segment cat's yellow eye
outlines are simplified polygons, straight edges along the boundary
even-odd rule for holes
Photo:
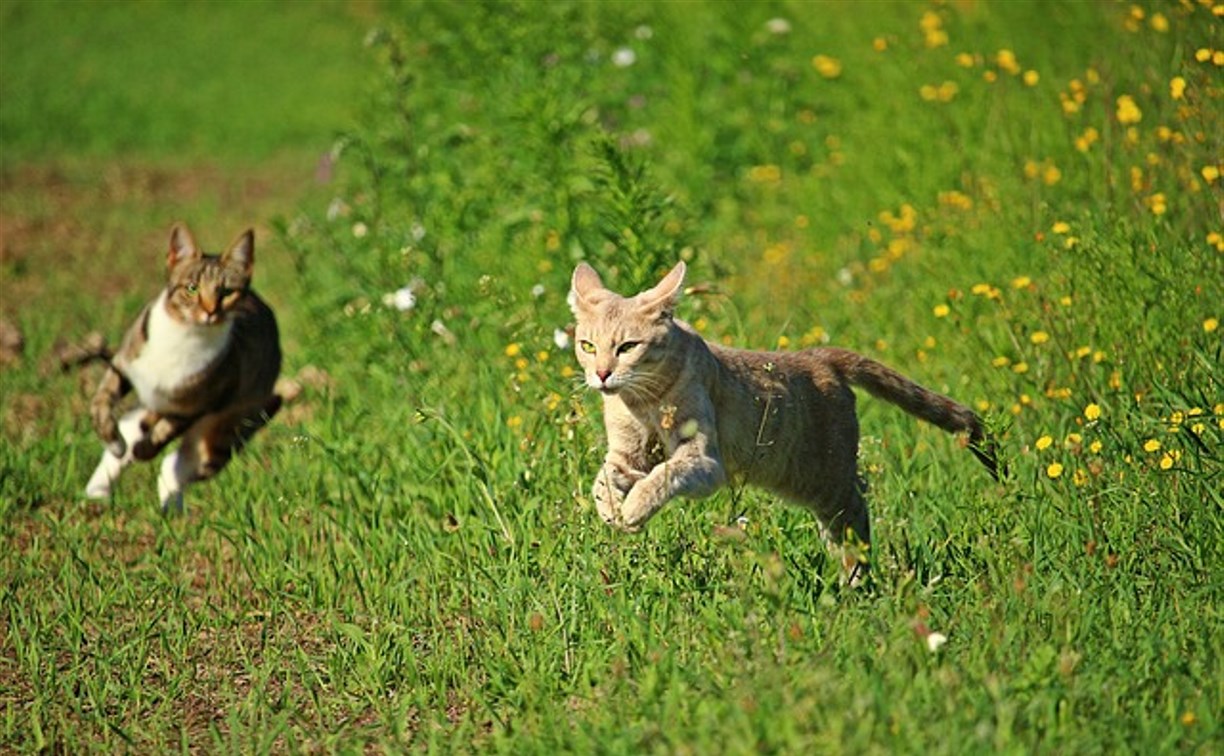
[[[639,346],[640,342],[632,341],[626,341],[617,346],[616,352],[619,356],[627,353]]]
[[[579,342],[580,349],[585,353],[589,354],[593,354],[597,351],[595,346],[591,341],[583,340]]]

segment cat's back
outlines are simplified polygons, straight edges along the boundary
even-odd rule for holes
[[[273,309],[253,290],[249,290],[236,306],[232,315],[234,344],[233,354],[239,364],[233,367],[244,373],[245,381],[252,389],[270,393],[280,372],[282,357],[279,339],[279,329]]]

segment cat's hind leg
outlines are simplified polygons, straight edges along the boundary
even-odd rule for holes
[[[123,469],[134,461],[133,448],[143,438],[146,409],[134,409],[125,414],[118,422],[117,429],[124,442],[124,451],[122,455],[116,455],[110,446],[104,449],[100,462],[86,484],[85,494],[88,499],[105,499],[110,497],[113,484],[119,477]]]
[[[189,484],[211,478],[221,471],[233,457],[249,440],[280,408],[281,400],[279,396],[273,395],[262,405],[240,407],[200,417],[183,434],[179,448],[164,458],[159,472],[158,483],[159,500],[164,512],[183,512],[183,492]]]
[[[867,576],[870,566],[870,522],[863,481],[857,481],[835,499],[835,505],[811,506],[819,521],[822,537],[831,554],[840,560],[845,581],[852,586],[858,586]]]

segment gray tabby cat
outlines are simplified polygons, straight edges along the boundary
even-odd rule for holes
[[[639,530],[673,496],[704,498],[734,479],[756,484],[812,510],[820,520],[825,541],[838,551],[851,582],[863,575],[870,538],[868,512],[856,466],[859,432],[852,386],[856,386],[948,431],[968,433],[968,446],[996,478],[998,471],[994,447],[987,441],[981,421],[969,408],[920,386],[880,363],[847,350],[824,348],[793,352],[762,352],[734,349],[707,342],[688,325],[672,316],[684,280],[685,266],[682,261],[654,287],[627,299],[605,288],[596,272],[584,262],[573,272],[570,304],[576,319],[576,353],[589,387],[602,392],[608,447],[605,461],[593,484],[593,496],[601,518],[626,532]],[[842,549],[849,537],[860,548]]]
[[[213,477],[278,410],[282,399],[272,391],[282,365],[278,329],[272,310],[250,289],[254,255],[253,231],[242,233],[222,256],[203,254],[185,225],[176,225],[171,232],[167,262],[168,284],[161,294],[146,306],[126,334],[92,401],[92,424],[107,447],[85,490],[89,498],[107,498],[122,470],[133,461],[148,461],[179,436],[183,443],[163,460],[158,479],[159,499],[164,510],[181,510],[183,491],[188,484]],[[116,406],[134,388],[139,406],[117,418]]]

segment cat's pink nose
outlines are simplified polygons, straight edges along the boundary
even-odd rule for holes
[[[599,378],[601,383],[606,383],[608,378],[610,377],[612,371],[604,369],[605,370],[597,370],[596,373],[597,377]]]

